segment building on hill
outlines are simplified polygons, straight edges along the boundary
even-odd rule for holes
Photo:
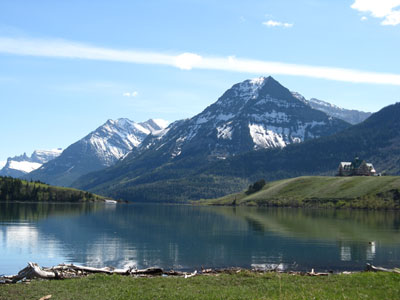
[[[353,162],[341,162],[338,169],[338,173],[337,176],[373,176],[377,175],[376,172],[375,168],[373,167],[372,163],[367,163],[363,160],[361,160],[357,157],[356,157]]]

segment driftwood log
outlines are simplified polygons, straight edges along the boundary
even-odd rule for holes
[[[385,272],[396,273],[400,274],[400,269],[398,268],[393,269],[389,269],[381,267],[377,267],[372,265],[368,263],[367,263],[366,267],[366,271],[379,272]]]
[[[175,271],[164,271],[160,268],[135,269],[131,268],[123,269],[119,269],[111,267],[98,268],[74,265],[72,264],[62,264],[49,268],[40,267],[38,264],[29,262],[27,267],[21,270],[17,275],[7,276],[0,276],[0,283],[14,283],[22,281],[25,281],[37,278],[42,279],[62,279],[80,277],[97,273],[110,274],[115,274],[127,276],[158,276],[162,275],[171,276],[181,276],[187,278],[195,276],[197,271],[190,273]]]

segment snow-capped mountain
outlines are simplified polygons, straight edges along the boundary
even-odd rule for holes
[[[33,171],[37,169],[49,161],[57,157],[62,153],[62,149],[60,147],[59,149],[47,150],[35,150],[30,157],[25,154],[27,153],[17,156],[8,158],[4,166],[0,171],[0,176],[5,176],[20,177]]]
[[[109,120],[104,124],[80,140],[66,148],[62,154],[56,159],[42,166],[30,174],[25,178],[38,179],[50,184],[67,186],[81,175],[113,165],[117,161],[131,151],[139,146],[148,134],[155,133],[165,128],[166,121],[156,119],[152,119],[141,123],[137,123],[125,118],[121,118],[116,120]]]
[[[292,92],[293,96],[306,103],[313,108],[324,112],[328,115],[336,118],[341,119],[349,123],[354,125],[362,122],[369,117],[373,113],[342,108],[333,104],[329,103],[325,101],[314,98],[308,100],[303,96],[297,92]]]
[[[186,178],[211,164],[242,153],[269,148],[283,148],[290,144],[330,135],[349,127],[349,123],[329,116],[321,111],[313,109],[307,104],[293,96],[290,91],[271,77],[243,81],[234,85],[228,90],[213,104],[208,107],[201,113],[189,119],[174,122],[164,130],[155,135],[148,136],[143,142],[138,151],[132,152],[119,163],[108,169],[85,176],[73,184],[77,187],[107,194],[111,196],[132,200],[149,199],[152,193],[152,201],[159,201],[160,197],[170,197],[160,190],[168,188],[169,193],[178,193],[184,189],[184,183],[189,188]],[[210,190],[215,181],[210,180],[205,190]],[[192,192],[198,191],[197,186]],[[181,176],[183,182],[178,182]],[[191,193],[191,197],[198,197]],[[197,176],[195,180],[201,180]]]

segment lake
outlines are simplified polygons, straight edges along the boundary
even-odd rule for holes
[[[0,203],[0,274],[13,274],[24,268],[29,260],[44,266],[50,266],[65,262],[97,267],[110,266],[134,266],[141,268],[156,266],[166,269],[191,270],[206,268],[243,267],[270,267],[278,264],[280,269],[325,271],[363,270],[366,263],[387,267],[400,267],[400,212],[380,212],[353,210],[320,210],[237,207],[203,207],[184,205],[116,204],[56,204],[34,203]]]

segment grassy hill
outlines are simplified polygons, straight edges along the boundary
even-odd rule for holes
[[[68,188],[52,186],[37,181],[33,182],[7,177],[0,177],[0,201],[4,202],[15,201],[45,202],[76,202],[95,201],[104,200],[104,197],[91,193],[71,188]]]
[[[200,202],[204,204],[219,205],[246,205],[269,206],[298,207],[318,207],[351,208],[386,209],[400,209],[400,176],[364,177],[343,177],[306,176],[282,180],[266,183],[264,187],[257,192],[251,193],[245,191],[210,200],[204,200]]]

